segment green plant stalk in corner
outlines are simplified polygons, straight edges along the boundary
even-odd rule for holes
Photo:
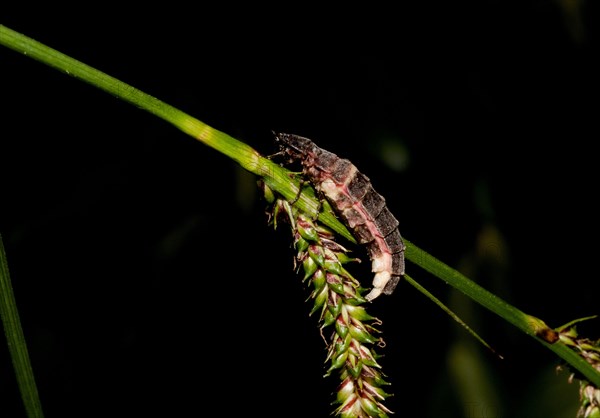
[[[41,404],[39,397],[23,331],[21,325],[13,291],[10,279],[7,259],[3,243],[2,237],[0,234],[0,322],[3,322],[5,334],[16,375],[17,382],[26,411],[28,418],[43,418],[43,414]]]
[[[190,136],[234,160],[246,170],[260,177],[266,185],[289,201],[293,201],[299,194],[300,181],[290,176],[290,172],[264,157],[250,146],[226,134],[215,129],[177,109],[135,88],[11,29],[0,24],[0,44],[5,46],[77,79],[92,85],[157,116],[173,125]],[[512,324],[553,351],[572,367],[580,372],[592,383],[600,387],[600,374],[575,352],[562,343],[549,343],[543,336],[553,331],[542,321],[522,312],[479,286],[457,271],[451,268],[419,248],[411,242],[407,241],[407,259],[439,278]],[[304,187],[295,205],[305,213],[314,217],[351,242],[356,242],[349,232],[331,212],[319,213],[320,204],[311,187]]]

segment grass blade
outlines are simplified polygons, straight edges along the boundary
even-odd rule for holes
[[[30,361],[23,331],[21,325],[13,291],[10,279],[6,255],[1,235],[0,236],[0,317],[2,321],[18,385],[28,418],[43,418],[43,413]]]

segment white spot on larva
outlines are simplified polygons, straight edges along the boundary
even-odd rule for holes
[[[389,271],[382,271],[375,274],[373,280],[372,285],[373,283],[374,288],[381,289],[383,289],[388,282],[391,278],[391,275]]]
[[[340,193],[337,186],[333,180],[331,179],[325,179],[325,180],[321,182],[320,187],[321,191],[327,195],[332,195],[334,196]]]
[[[367,301],[371,301],[378,297],[382,292],[382,289],[374,288],[365,296],[365,297]]]
[[[391,270],[392,261],[392,257],[390,253],[385,253],[381,255],[372,259],[372,272],[376,272],[374,273],[385,271],[387,270]]]

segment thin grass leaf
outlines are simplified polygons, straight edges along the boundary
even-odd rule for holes
[[[0,234],[0,317],[2,321],[9,350],[12,360],[19,389],[28,418],[43,418],[43,413],[32,368],[24,335],[19,316],[18,311],[10,278],[7,259],[3,243],[2,237]]]

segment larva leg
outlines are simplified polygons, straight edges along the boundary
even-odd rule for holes
[[[292,206],[293,205],[298,202],[302,193],[302,191],[307,184],[311,183],[303,177],[301,173],[297,172],[299,173],[292,173],[291,172],[290,177],[300,178],[299,179],[300,182],[298,187],[298,191],[294,199],[293,200],[289,202]]]
[[[306,186],[312,183],[304,177],[302,173],[296,172],[298,173],[291,173],[290,176],[299,178],[300,183],[298,187],[298,191],[294,199],[288,203],[292,205],[298,202],[303,190]],[[327,203],[326,199],[323,193],[317,189],[316,192],[318,199],[319,205],[317,208],[317,216],[322,211],[324,207],[324,203]],[[330,205],[328,210],[332,211]]]
[[[286,154],[284,150],[281,150],[272,154],[267,155],[264,157],[270,160],[275,159],[273,158],[279,157]]]

